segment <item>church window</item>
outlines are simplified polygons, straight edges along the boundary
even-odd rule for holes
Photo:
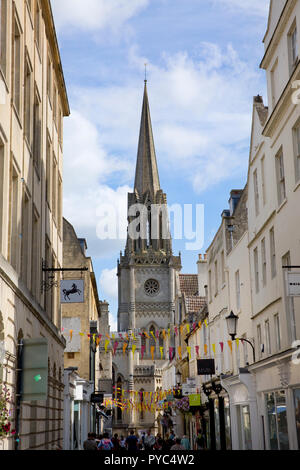
[[[158,281],[153,279],[150,279],[145,282],[145,286],[144,286],[146,294],[150,296],[154,296],[158,294],[159,290],[159,285]]]

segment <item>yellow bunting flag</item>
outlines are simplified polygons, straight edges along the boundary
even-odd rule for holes
[[[163,359],[164,348],[162,347],[160,347],[161,359]]]
[[[147,332],[144,332],[144,336],[145,335],[147,339],[150,339],[150,337]]]
[[[186,327],[188,335],[190,332],[190,324],[187,324]]]
[[[168,335],[170,338],[170,329],[168,329]]]
[[[112,339],[115,339],[115,335],[113,333],[112,335]]]
[[[208,322],[206,318],[204,322],[206,327],[208,327]]]
[[[216,345],[214,344],[212,344],[212,349],[215,356],[216,353]]]
[[[208,352],[208,347],[206,343],[204,346],[204,352],[206,356]]]
[[[82,337],[84,337],[85,336],[83,332],[82,334],[80,331],[79,335]]]
[[[232,354],[232,341],[230,340],[228,340],[228,345],[231,351]]]
[[[70,333],[70,341],[72,341],[73,334],[73,330],[70,330],[69,335]]]
[[[152,335],[155,341],[156,341],[156,339],[154,335],[153,331],[151,331],[151,335]]]
[[[105,353],[107,353],[108,346],[110,342],[111,341],[106,340],[105,343]]]
[[[153,346],[151,346],[151,355],[153,362],[154,360],[154,353],[155,347]]]
[[[236,340],[237,348],[239,348],[239,339],[237,338]]]
[[[187,350],[189,356],[189,360],[191,360],[191,346],[190,348],[188,345]]]
[[[123,346],[123,357],[125,354],[125,352],[128,345],[128,343],[124,343]]]
[[[134,354],[137,346],[134,344],[133,343],[132,350],[133,356],[134,358]]]
[[[182,348],[180,345],[178,348],[178,354],[180,359],[182,359]]]

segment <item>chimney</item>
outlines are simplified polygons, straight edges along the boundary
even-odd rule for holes
[[[198,292],[200,297],[205,297],[205,286],[207,283],[207,256],[208,255],[204,254],[204,258],[201,253],[200,255],[199,253],[199,258],[197,262],[198,270]]]

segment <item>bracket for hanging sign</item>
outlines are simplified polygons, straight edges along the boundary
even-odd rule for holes
[[[55,278],[55,273],[76,272],[80,272],[81,274],[81,279],[82,277],[82,273],[88,271],[88,267],[74,268],[48,268],[47,265],[46,261],[42,260],[42,272],[48,273],[52,273],[47,275],[47,279],[42,281],[41,286],[41,293],[49,291],[53,288],[58,288],[58,282]]]

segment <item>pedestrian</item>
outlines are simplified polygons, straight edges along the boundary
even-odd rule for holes
[[[151,434],[151,430],[150,429],[147,431],[147,435],[146,435],[144,440],[145,450],[153,450],[153,448],[155,444],[156,441],[154,436]]]
[[[130,452],[134,452],[138,451],[138,438],[134,435],[134,431],[132,429],[130,432],[130,436],[128,436],[126,440],[127,450]]]
[[[98,446],[98,449],[101,450],[109,451],[113,449],[114,447],[113,443],[112,442],[110,438],[109,440],[109,435],[108,433],[104,433],[103,435],[103,439],[100,442]]]
[[[153,448],[155,450],[162,450],[164,440],[163,442],[163,440],[160,434],[157,434],[156,439],[156,441]]]
[[[181,445],[183,446],[185,450],[191,450],[191,447],[190,442],[187,436],[185,435],[184,435],[181,441]]]
[[[115,434],[113,438],[111,440],[114,447],[113,446],[114,450],[115,451],[119,451],[121,447],[120,445],[120,441],[118,437],[118,434]]]
[[[181,450],[185,450],[185,449],[181,444],[181,440],[180,438],[176,438],[175,443],[171,448],[170,450],[173,451]]]
[[[83,446],[84,450],[97,450],[97,443],[95,437],[97,436],[93,433],[88,433],[88,439],[85,441],[84,442]]]
[[[197,436],[196,442],[198,451],[199,450],[204,450],[205,448],[205,436],[202,430],[200,430]]]
[[[122,435],[121,434],[120,443],[120,450],[122,451],[126,450],[126,440],[124,436]]]

